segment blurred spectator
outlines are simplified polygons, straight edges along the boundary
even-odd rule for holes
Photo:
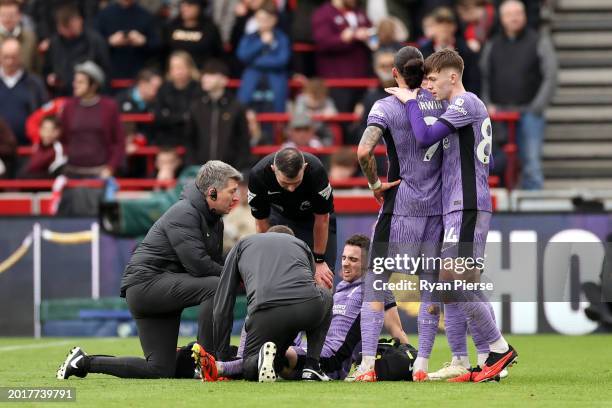
[[[298,148],[301,147],[320,148],[324,146],[316,135],[315,130],[315,125],[311,118],[306,114],[298,114],[293,116],[289,125],[287,142],[283,144],[283,148],[288,147],[294,147]]]
[[[100,0],[30,0],[28,6],[29,11],[27,14],[31,16],[35,23],[37,37],[39,41],[39,50],[44,53],[49,48],[51,39],[57,32],[56,18],[59,10],[67,6],[74,7],[78,10],[79,15],[83,16],[86,25],[91,26],[100,8],[100,3],[106,3]]]
[[[452,9],[454,7],[456,0],[415,0],[412,5],[410,14],[411,20],[410,25],[411,38],[420,38],[425,35],[423,28],[423,21],[427,15],[430,15],[432,11],[439,7],[443,7]]]
[[[40,138],[40,143],[35,144],[33,152],[27,163],[20,172],[19,178],[37,178],[41,179],[54,178],[62,169],[67,160],[63,147],[60,141],[61,131],[58,121],[55,116],[49,116],[42,119],[39,130]]]
[[[160,181],[167,181],[176,179],[184,168],[182,159],[175,148],[171,147],[162,147],[156,157],[155,163],[156,171],[157,172],[155,178]]]
[[[542,5],[547,2],[543,0],[521,0],[525,8],[527,19],[527,26],[538,31],[541,19],[541,11]],[[494,0],[495,5],[498,11],[502,3],[506,0]]]
[[[359,123],[351,132],[352,137],[348,140],[349,144],[357,144],[366,128],[367,124],[367,117],[374,103],[380,99],[387,97],[387,94],[383,88],[396,86],[396,83],[392,76],[391,71],[394,66],[394,61],[395,53],[390,51],[380,51],[374,54],[374,61],[373,65],[374,71],[379,81],[379,86],[368,90],[361,100],[355,107],[354,112],[359,119]]]
[[[338,113],[333,100],[328,95],[328,89],[323,80],[319,78],[311,78],[305,84],[302,93],[297,96],[295,101],[294,112],[297,113],[305,113],[309,115],[323,115],[330,116]]]
[[[483,91],[483,100],[488,103],[491,115],[498,110],[515,110],[521,113],[517,128],[517,140],[522,169],[521,185],[523,189],[534,190],[541,189],[543,185],[543,177],[541,167],[541,156],[545,127],[544,111],[550,103],[556,87],[557,61],[553,46],[549,38],[528,27],[524,4],[517,0],[507,0],[500,6],[500,18],[503,31],[492,38],[485,46],[482,53]]]
[[[371,25],[364,11],[357,7],[357,0],[331,0],[331,2],[318,8],[312,15],[312,28],[316,49],[315,55],[318,75],[326,79],[331,78],[362,78],[370,76],[370,50],[367,45],[370,38]],[[352,89],[333,89],[331,93],[338,109],[343,112],[352,111],[357,101],[361,98],[363,91]]]
[[[409,24],[411,20],[411,14],[415,7],[415,3],[417,3],[421,0],[367,0],[365,8],[369,19],[376,25],[382,20],[391,16],[393,16],[403,23],[403,24]],[[404,25],[404,29],[408,28]]]
[[[155,125],[156,129],[155,144],[162,146],[173,146],[184,145],[186,140],[186,126],[189,121],[189,108],[195,98],[199,97],[202,91],[197,81],[199,74],[192,59],[186,51],[174,51],[169,58],[167,80],[159,89],[155,111]]]
[[[14,135],[7,123],[0,117],[0,178],[14,178],[14,168],[17,157],[17,143]]]
[[[0,114],[7,122],[20,145],[28,145],[29,141],[25,134],[25,123],[29,115],[47,101],[47,93],[41,78],[26,71],[21,61],[21,47],[17,39],[10,37],[0,44]]]
[[[20,44],[21,48],[21,60],[26,71],[32,71],[38,69],[38,46],[35,33],[26,27],[23,23],[20,8],[20,3],[16,0],[0,0],[0,43],[9,38],[16,38]]]
[[[258,28],[258,32],[243,37],[237,51],[237,56],[245,66],[238,95],[239,100],[246,105],[269,103],[273,112],[285,112],[288,95],[288,65],[291,52],[291,44],[286,34],[276,27],[278,20],[273,2],[267,3],[255,13]],[[255,92],[259,89],[271,89],[271,96],[264,92],[261,99]]]
[[[434,27],[436,23],[433,15],[429,14],[424,16],[422,20],[422,35],[417,41],[417,47],[420,49],[431,41],[433,38]]]
[[[88,29],[84,29],[84,21],[78,10],[71,6],[66,6],[57,10],[57,33],[51,38],[49,47],[45,57],[43,72],[48,86],[53,89],[55,95],[65,96],[72,93],[72,83],[75,65],[86,60],[94,61],[106,75],[110,70],[110,59],[108,49],[104,39],[96,32]]]
[[[26,135],[32,144],[36,144],[40,143],[40,129],[42,121],[48,117],[60,117],[66,102],[70,98],[66,97],[58,97],[60,98],[55,98],[45,104],[31,114],[27,119],[25,125]]]
[[[162,77],[156,71],[146,68],[139,72],[135,79],[135,85],[116,96],[122,113],[147,113],[151,112],[159,89],[163,82]]]
[[[202,68],[206,60],[212,57],[218,58],[223,55],[223,47],[219,31],[214,22],[203,14],[204,0],[182,0],[180,4],[180,15],[175,19],[166,27],[165,36],[165,46],[170,52],[178,50],[183,50],[189,53],[194,60],[198,68]]]
[[[153,113],[156,97],[163,80],[158,73],[150,69],[143,69],[137,74],[135,85],[116,96],[121,113],[137,114],[144,113]],[[152,125],[148,123],[136,123],[132,131],[126,130],[128,134],[133,133],[141,133],[150,141],[154,138]]]
[[[139,72],[136,78],[135,86],[124,91],[118,95],[116,97],[121,113],[132,114],[138,114],[153,113],[157,94],[163,80],[158,73],[150,69],[145,68]],[[145,146],[154,139],[154,127],[153,123],[133,122],[124,123],[124,128],[126,135],[126,153],[128,156],[126,162],[125,177],[131,177],[135,178],[148,176],[146,167],[147,161],[146,157],[133,155],[139,148]]]
[[[394,18],[384,18],[377,24],[376,35],[370,38],[369,44],[372,51],[384,51],[386,50],[395,52],[402,48],[402,44],[398,39],[398,29]]]
[[[232,30],[236,16],[235,9],[242,0],[212,0],[213,13],[212,14],[214,22],[219,29],[223,44],[224,43],[230,43]]]
[[[268,0],[241,0],[235,3],[232,17],[227,19],[232,21],[229,45],[232,51],[232,61],[231,70],[232,76],[238,76],[242,74],[243,66],[236,56],[236,52],[243,37],[252,34],[257,33],[258,29],[258,25],[255,16],[256,11],[260,9]]]
[[[277,20],[278,28],[282,30],[287,34],[288,32],[288,17],[286,13],[285,4],[283,1],[269,0],[243,0],[236,3],[234,10],[234,20],[230,40],[233,51],[237,49],[242,38],[245,36],[256,33],[259,29],[259,22],[255,15],[261,8],[265,6],[269,9],[274,8],[277,16]]]
[[[187,155],[186,159],[187,165],[200,165],[210,160],[221,160],[240,170],[246,170],[251,164],[249,133],[245,109],[238,100],[225,90],[229,79],[229,70],[220,60],[211,60],[205,64],[201,80],[201,84],[204,94],[191,105],[189,128],[186,144]]]
[[[456,50],[463,57],[465,66],[463,76],[463,83],[466,90],[479,95],[481,87],[481,78],[478,59],[478,55],[472,51],[462,37],[457,35],[457,25],[454,13],[450,8],[442,7],[433,10],[430,15],[433,22],[431,29],[432,40],[422,45],[420,49],[425,58],[437,51],[448,48]]]
[[[457,0],[456,8],[458,16],[460,20],[460,24],[464,39],[471,50],[476,53],[480,52],[484,44],[489,38],[495,22],[495,7],[486,0]]]
[[[98,31],[108,42],[112,66],[110,74],[112,78],[133,78],[144,66],[147,60],[158,50],[160,43],[153,16],[145,9],[139,5],[137,0],[117,0],[116,3],[111,4],[99,13],[96,26]]]
[[[328,95],[328,89],[322,79],[318,78],[312,78],[306,82],[302,93],[298,95],[295,101],[293,111],[293,115],[308,115],[311,117],[315,115],[330,116],[334,115],[338,113],[333,100]],[[331,144],[333,140],[333,135],[329,127],[322,122],[315,122],[314,124],[316,133],[321,140],[327,145]]]
[[[329,178],[334,181],[345,180],[354,177],[356,177],[359,171],[357,156],[356,152],[352,149],[348,147],[342,147],[331,156],[331,164],[329,172]]]
[[[112,98],[102,96],[98,93],[105,81],[105,75],[101,68],[90,60],[76,66],[73,84],[74,96],[67,101],[62,112],[60,120],[62,131],[61,139],[68,156],[68,161],[65,167],[65,173],[68,177],[83,178],[108,177],[112,176],[121,164],[125,153],[125,137],[117,104]]]

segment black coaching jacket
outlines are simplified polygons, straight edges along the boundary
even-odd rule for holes
[[[223,264],[222,252],[223,222],[220,216],[210,210],[203,195],[192,182],[185,187],[180,200],[164,213],[151,228],[144,239],[137,247],[125,269],[121,284],[121,296],[125,297],[126,290],[131,286],[154,279],[160,274],[169,272],[174,273],[187,273],[195,277],[212,276],[220,276]]]

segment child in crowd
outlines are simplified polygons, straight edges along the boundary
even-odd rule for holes
[[[306,81],[302,93],[297,96],[294,106],[293,113],[294,116],[302,116],[306,115],[312,117],[317,115],[324,116],[331,116],[337,114],[337,110],[333,100],[328,94],[328,89],[323,80],[319,78],[314,78]],[[313,125],[318,138],[322,140],[325,145],[331,144],[333,137],[331,130],[322,122],[314,122]]]
[[[34,152],[25,166],[20,173],[20,178],[54,178],[67,160],[63,147],[59,140],[61,134],[61,130],[57,118],[53,116],[48,116],[43,118],[40,123],[38,132],[40,137],[40,142],[34,145]]]

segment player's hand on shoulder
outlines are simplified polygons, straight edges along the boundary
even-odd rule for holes
[[[419,88],[412,90],[406,88],[394,87],[385,88],[385,92],[386,92],[398,98],[402,103],[406,103],[410,100],[415,100],[418,94]]]

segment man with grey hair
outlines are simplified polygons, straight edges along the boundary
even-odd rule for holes
[[[550,103],[556,89],[558,64],[553,45],[548,35],[538,32],[527,26],[527,18],[525,4],[518,0],[504,0],[500,6],[499,12],[502,30],[487,42],[481,55],[481,70],[483,77],[482,99],[487,104],[490,114],[507,110],[520,112],[520,118],[517,124],[517,141],[521,166],[521,189],[538,190],[543,188],[543,177],[541,165],[541,155],[546,123],[544,112]]]
[[[201,167],[194,182],[185,186],[181,199],[163,214],[136,249],[124,272],[121,284],[121,296],[126,298],[129,309],[136,322],[143,352],[146,358],[87,355],[80,347],[73,348],[57,373],[57,379],[66,379],[73,375],[84,377],[89,373],[102,373],[124,378],[171,378],[179,376],[176,365],[176,349],[181,313],[187,307],[200,305],[198,320],[198,343],[212,347],[212,326],[213,300],[223,266],[222,251],[223,224],[222,215],[227,214],[238,202],[238,183],[242,178],[241,174],[228,164],[214,160],[208,162]]]

